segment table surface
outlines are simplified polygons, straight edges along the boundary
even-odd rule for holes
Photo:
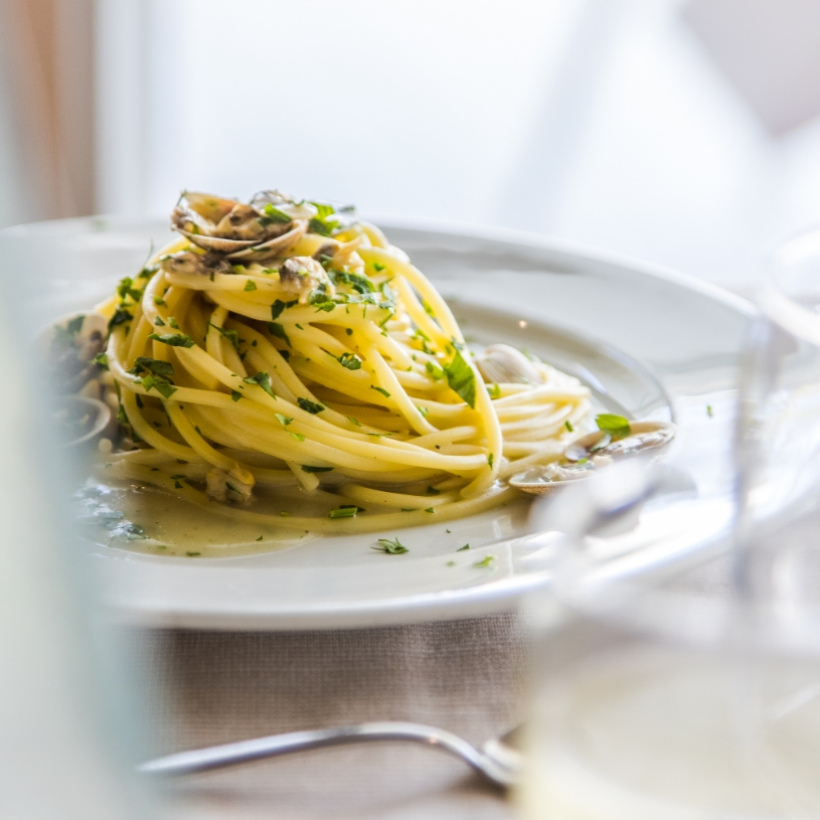
[[[475,619],[375,629],[289,633],[225,633],[186,631],[140,631],[140,660],[154,700],[148,742],[157,754],[276,733],[378,720],[412,721],[445,728],[476,744],[503,733],[521,720],[526,673],[526,637],[520,618],[512,612]],[[513,817],[512,806],[499,790],[485,783],[462,762],[438,751],[403,743],[386,742],[312,751],[189,777],[169,784],[162,800],[172,820],[250,819],[275,816],[280,820],[400,818],[499,820]]]

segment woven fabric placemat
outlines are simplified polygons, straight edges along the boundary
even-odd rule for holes
[[[383,720],[413,721],[448,729],[477,745],[512,728],[521,718],[526,659],[524,630],[514,612],[484,618],[362,630],[261,633],[150,631],[138,633],[140,661],[151,694],[151,718],[144,730],[155,755],[282,732]],[[509,800],[461,762],[437,750],[392,742],[323,749],[184,778],[169,784],[162,799],[171,818],[279,818],[285,820],[398,818],[508,820],[513,814]]]

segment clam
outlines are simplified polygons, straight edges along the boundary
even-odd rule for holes
[[[98,375],[100,368],[94,361],[95,357],[104,351],[108,330],[108,319],[102,314],[95,311],[89,311],[72,315],[59,320],[41,335],[39,343],[54,385],[59,392],[77,393],[85,384]]]
[[[66,447],[75,447],[90,443],[102,434],[109,426],[112,420],[112,412],[110,407],[102,401],[84,396],[61,396],[58,400],[58,405],[52,416],[61,430],[57,433],[63,439],[62,445]]]
[[[489,383],[501,384],[508,383],[538,384],[543,383],[544,377],[532,361],[514,347],[504,344],[495,344],[487,347],[483,353],[476,355],[474,361],[485,381]]]
[[[259,193],[253,198],[261,207],[198,192],[183,192],[171,216],[172,227],[196,245],[206,250],[224,254],[227,259],[234,261],[260,262],[284,253],[296,243],[307,230],[308,218],[298,218],[286,210],[289,206],[285,203],[275,204],[269,200],[263,203]],[[271,196],[276,192],[262,192]]]
[[[587,478],[596,471],[618,460],[663,447],[674,438],[676,427],[673,423],[654,421],[643,421],[630,423],[630,434],[616,438],[604,431],[600,430],[587,434],[567,446],[558,460],[549,464],[535,466],[510,478],[509,483],[518,489],[536,495],[544,495],[563,485]]]

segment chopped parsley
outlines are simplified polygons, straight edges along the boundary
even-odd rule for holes
[[[711,405],[707,405],[706,408],[707,416],[711,418],[713,417],[713,409]]]
[[[297,403],[299,407],[307,412],[315,415],[326,409],[323,405],[302,397],[297,397]]]
[[[308,226],[308,231],[317,234],[324,236],[330,236],[334,230],[340,227],[340,220],[334,216],[335,210],[332,205],[314,202],[310,202],[318,211],[317,215],[310,220]]]
[[[271,318],[275,321],[285,309],[293,306],[298,303],[298,300],[294,300],[287,302],[278,299],[273,302],[271,306]]]
[[[435,513],[435,509],[433,507],[429,507],[423,510],[427,513],[433,514]]]
[[[341,505],[340,507],[330,511],[328,517],[332,519],[351,518],[356,516],[361,511],[365,510],[355,505]]]
[[[236,351],[240,352],[240,342],[244,341],[239,338],[238,332],[234,330],[227,330],[210,322],[207,324],[216,330],[224,337],[229,340]]]
[[[267,330],[274,336],[281,339],[290,347],[292,346],[286,331],[282,324],[275,322],[267,322]]]
[[[375,292],[376,288],[373,282],[365,275],[349,272],[332,270],[328,272],[329,277],[334,284],[347,284],[354,290],[363,295],[369,293]]]
[[[386,390],[378,386],[372,385],[370,385],[371,389],[372,389],[380,393],[386,397],[390,397],[391,394]]]
[[[284,224],[292,221],[292,217],[277,208],[271,203],[266,203],[264,210],[264,215],[259,217],[257,220],[262,227],[266,227],[274,223],[279,223]]]
[[[467,543],[466,544],[456,550],[458,552],[470,550],[470,545],[471,544]]]
[[[109,332],[115,327],[124,323],[129,322],[133,319],[133,315],[129,311],[122,309],[118,309],[113,315],[108,324],[108,328]]]
[[[495,556],[491,555],[488,555],[482,560],[474,563],[473,566],[477,568],[481,568],[490,567],[495,560]]]
[[[231,392],[231,397],[234,402],[238,402],[242,397],[242,394],[235,390]]]
[[[154,321],[155,326],[165,326],[166,323],[163,321],[161,317],[157,316]]]
[[[439,380],[445,378],[445,372],[443,368],[437,364],[428,360],[425,364],[425,368],[429,375],[435,380]]]
[[[487,390],[489,395],[491,399],[496,399],[501,397],[501,391],[499,385],[496,383],[487,386]]]
[[[244,378],[243,382],[261,387],[265,392],[275,399],[276,395],[272,389],[270,377],[269,373],[265,371],[260,371],[252,376]]]
[[[293,418],[284,415],[280,413],[276,413],[275,416],[282,426],[287,426],[293,422]]]
[[[417,405],[416,407],[418,411],[422,416],[424,418],[428,417],[429,409],[423,406]]]
[[[565,425],[566,429],[570,432],[574,432],[574,427],[569,419],[565,420]]]
[[[373,262],[372,265],[375,271],[380,272],[386,269],[386,265],[383,264],[378,262]]]
[[[492,468],[494,464],[494,455],[493,453],[489,453],[487,459],[488,464],[490,468]]]
[[[475,409],[476,391],[475,373],[462,355],[460,351],[456,349],[455,354],[450,363],[444,366],[444,370],[447,377],[449,387],[461,397],[471,408]]]
[[[168,322],[169,326],[173,329],[179,330],[181,328],[180,327],[177,321],[174,317],[168,317]]]
[[[408,548],[400,542],[398,538],[392,540],[384,538],[381,538],[377,540],[378,546],[371,547],[374,549],[389,554],[403,554],[409,552]]]
[[[361,427],[363,425],[358,420],[353,417],[348,416],[347,418],[349,422],[355,426]]]
[[[305,465],[301,465],[302,470],[307,473],[320,473],[332,471],[334,467],[321,466]]]
[[[174,375],[174,367],[172,363],[147,357],[137,357],[134,367],[128,372],[137,374],[143,371],[148,371],[155,375],[161,376],[166,378]]]
[[[108,358],[106,353],[104,352],[98,354],[92,359],[92,363],[97,365],[105,369],[108,369]]]
[[[600,414],[595,417],[596,424],[600,430],[611,435],[613,440],[617,440],[625,437],[631,434],[631,427],[628,419],[622,416],[613,414]]]
[[[258,290],[256,283],[252,280],[248,279],[245,284],[244,289],[245,292],[250,292]]]
[[[173,334],[165,334],[159,335],[155,333],[151,333],[148,338],[170,346],[179,347],[190,348],[194,346],[194,342],[189,335],[181,333]]]

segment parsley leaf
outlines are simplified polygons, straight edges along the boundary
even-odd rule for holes
[[[275,400],[276,396],[271,386],[271,382],[269,373],[265,371],[260,371],[252,376],[244,378],[243,382],[261,387],[268,394]]]
[[[275,416],[282,426],[287,426],[293,422],[293,418],[284,415],[280,413],[276,413]]]
[[[574,427],[569,419],[565,420],[565,425],[566,429],[570,432],[574,432]]]
[[[231,397],[234,402],[238,402],[242,397],[241,393],[237,391],[232,391],[231,393]]]
[[[465,545],[456,550],[457,552],[469,550],[470,549],[470,545],[471,544],[467,543]]]
[[[614,414],[600,414],[595,417],[596,424],[600,430],[611,435],[614,441],[625,437],[631,434],[631,428],[629,420],[622,416]]]
[[[477,568],[482,568],[491,566],[493,561],[495,560],[495,556],[491,555],[488,555],[482,560],[474,563],[473,566]]]
[[[425,364],[425,368],[430,376],[435,380],[439,380],[445,378],[445,373],[444,369],[437,364],[428,360]]]
[[[380,393],[386,397],[390,397],[391,394],[386,390],[378,386],[373,385],[369,386],[374,390]]]
[[[248,279],[245,284],[244,289],[245,292],[250,292],[258,290],[256,283],[252,280]]]
[[[318,210],[317,215],[310,220],[308,226],[308,231],[317,234],[324,236],[330,236],[334,230],[341,226],[339,219],[333,216],[335,213],[333,206],[323,203],[311,202]]]
[[[332,519],[351,518],[356,516],[361,511],[365,510],[355,505],[341,505],[340,507],[330,511],[328,517]]]
[[[300,408],[312,414],[317,414],[321,412],[326,408],[322,405],[302,397],[297,398],[297,403]]]
[[[461,397],[471,408],[475,409],[476,391],[476,385],[475,374],[459,350],[455,350],[455,355],[451,362],[444,367],[449,387]]]
[[[264,208],[264,215],[258,218],[257,220],[262,227],[266,227],[271,224],[276,223],[280,223],[284,224],[292,221],[292,217],[277,208],[271,203],[267,203]]]
[[[398,538],[392,540],[385,538],[380,538],[378,541],[378,546],[371,547],[374,549],[389,554],[403,554],[409,552],[408,548],[400,542]]]
[[[333,467],[320,466],[306,465],[301,465],[302,470],[307,473],[319,473],[332,471]]]
[[[276,320],[286,308],[292,307],[298,303],[298,300],[293,300],[286,302],[276,299],[271,306],[271,316],[272,320]]]
[[[133,315],[125,309],[118,309],[113,315],[108,324],[109,333],[115,327],[121,324],[132,321]]]
[[[174,375],[174,367],[172,363],[148,357],[137,357],[134,367],[128,372],[136,374],[142,371],[147,371],[159,376],[167,378]]]
[[[267,322],[267,329],[272,335],[281,339],[290,347],[292,346],[286,331],[282,324],[275,322]]]
[[[227,330],[210,322],[207,324],[216,330],[224,337],[229,340],[238,353],[240,349],[240,339],[236,330]]]
[[[193,347],[194,343],[190,336],[182,333],[172,334],[165,334],[159,335],[155,333],[151,333],[148,338],[171,346],[189,348]]]

